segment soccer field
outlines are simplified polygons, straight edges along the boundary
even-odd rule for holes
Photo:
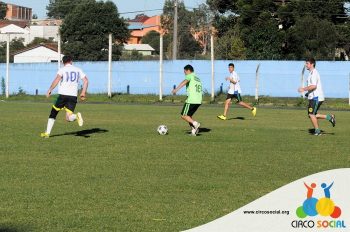
[[[192,137],[187,134],[189,127],[180,117],[181,106],[151,105],[84,104],[78,104],[77,110],[83,113],[85,124],[81,128],[75,123],[66,123],[62,111],[58,116],[50,138],[45,140],[38,135],[45,130],[51,104],[45,103],[0,102],[0,231],[157,231],[162,232],[188,229],[210,221],[226,214],[292,181],[313,173],[336,168],[350,167],[349,124],[350,112],[336,111],[337,125],[334,129],[326,120],[319,124],[325,135],[315,136],[309,134],[310,123],[305,110],[275,109],[258,109],[257,117],[253,118],[248,110],[231,106],[229,121],[220,121],[215,117],[223,111],[223,106],[202,106],[195,115],[202,128],[200,136]],[[155,130],[160,123],[169,127],[169,135],[160,137]],[[320,112],[328,112],[321,108]]]

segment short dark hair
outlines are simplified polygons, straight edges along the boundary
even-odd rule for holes
[[[64,55],[62,59],[63,63],[64,64],[68,63],[72,61],[72,57],[68,55],[65,55],[65,57]]]
[[[184,70],[190,70],[188,71],[194,72],[194,68],[192,66],[188,64],[188,66],[187,64],[184,68]]]
[[[315,68],[316,66],[316,62],[314,58],[312,57],[310,57],[306,59],[306,62],[310,62],[309,63],[314,65]]]
[[[233,63],[229,63],[228,67],[229,66],[230,67],[231,65],[234,69],[234,64]]]

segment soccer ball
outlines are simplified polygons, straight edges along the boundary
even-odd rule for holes
[[[157,131],[159,134],[160,135],[166,135],[168,133],[168,129],[167,126],[163,125],[159,125],[161,126],[158,126]]]

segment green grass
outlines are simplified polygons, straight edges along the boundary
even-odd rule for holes
[[[143,95],[139,94],[127,94],[113,93],[110,99],[105,92],[100,94],[88,94],[88,101],[91,103],[108,103],[137,104],[177,104],[182,103],[186,100],[186,96],[182,95],[168,95],[164,96],[161,102],[158,95],[150,94]],[[304,109],[308,104],[308,100],[300,97],[281,97],[259,96],[259,100],[257,103],[254,96],[243,96],[244,101],[251,104],[256,104],[260,107],[271,108],[297,108]],[[29,95],[25,93],[11,95],[9,99],[6,99],[4,95],[0,95],[0,100],[7,101],[37,102],[48,102],[49,100],[43,95]],[[322,109],[350,110],[349,99],[343,98],[327,98],[322,105]],[[203,99],[203,105],[222,105],[226,99],[226,94],[222,93],[223,94],[216,95],[214,101],[211,100],[211,96],[208,94],[204,94]]]
[[[321,121],[321,128],[327,133],[320,137],[309,135],[310,123],[305,110],[259,109],[257,117],[253,118],[247,109],[232,107],[228,121],[219,121],[215,116],[223,112],[222,106],[202,106],[195,116],[205,129],[198,137],[187,136],[188,125],[179,118],[180,105],[168,106],[160,105],[79,104],[76,108],[84,115],[85,125],[81,128],[75,123],[65,123],[61,112],[57,119],[50,139],[43,139],[38,136],[45,129],[50,108],[48,103],[0,102],[0,163],[1,167],[0,184],[0,231],[179,231],[205,223],[224,215],[292,181],[307,175],[325,170],[350,166],[349,123],[350,111],[336,111],[337,125],[334,129],[327,121]],[[156,127],[161,124],[169,126],[169,136],[156,135]]]

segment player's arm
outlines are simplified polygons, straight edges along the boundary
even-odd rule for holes
[[[174,89],[172,91],[173,94],[177,94],[175,93],[177,92],[189,82],[190,81],[186,79],[184,80]]]
[[[226,80],[234,84],[235,84],[239,81],[235,81],[233,78],[229,77],[226,77]]]
[[[86,93],[88,86],[88,79],[86,75],[85,78],[81,79],[83,80],[83,86],[82,91],[80,95],[80,99],[83,100],[87,99],[86,98]]]
[[[317,88],[317,86],[315,85],[310,85],[306,87],[302,88],[301,86],[298,90],[299,93],[303,93],[303,92],[307,91],[307,94],[311,92]]]
[[[60,81],[61,81],[62,77],[63,76],[61,76],[58,74],[57,74],[55,79],[53,81],[46,94],[47,99],[49,97],[50,97],[52,90],[55,89],[55,88]]]
[[[303,88],[301,86],[298,90],[298,92],[303,93],[301,92],[307,91],[309,93],[313,91],[317,88],[317,85],[313,83],[317,83],[317,79],[316,76],[312,76],[311,78],[310,85]]]

